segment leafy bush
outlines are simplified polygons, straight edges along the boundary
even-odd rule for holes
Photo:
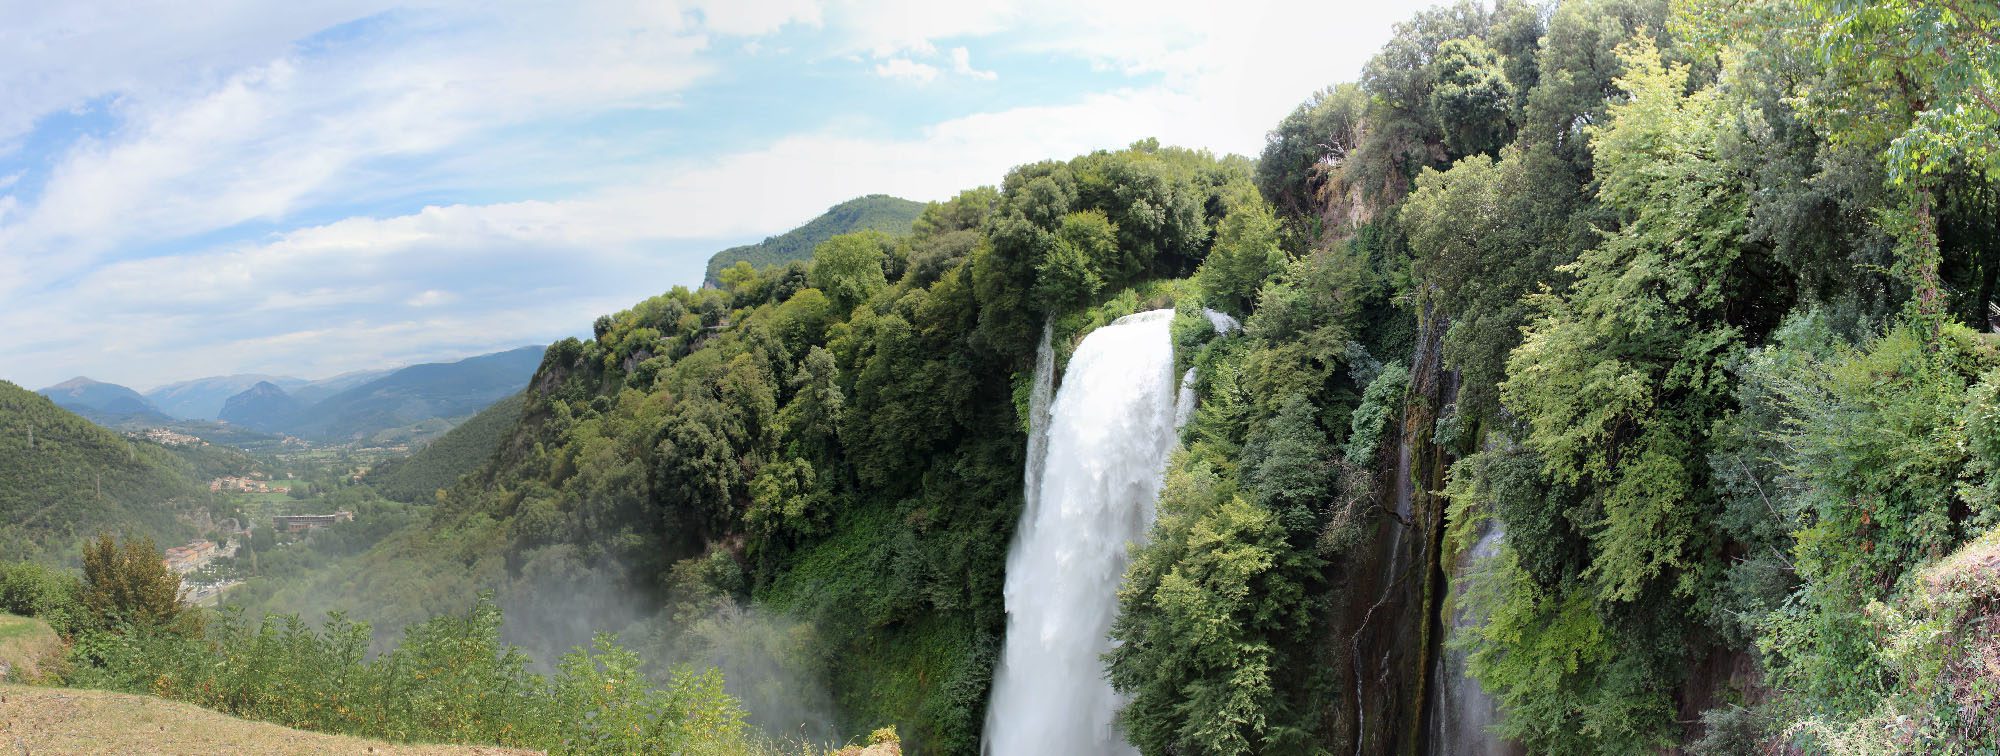
[[[268,616],[253,625],[237,614],[223,617],[199,637],[158,631],[85,633],[71,652],[78,662],[73,684],[155,695],[291,727],[401,741],[479,743],[544,749],[561,753],[640,753],[738,754],[762,751],[768,746],[749,737],[738,702],[724,693],[718,672],[675,671],[664,688],[654,688],[640,669],[639,658],[607,634],[563,657],[552,679],[528,672],[528,656],[500,641],[501,611],[484,595],[467,615],[442,615],[408,629],[401,645],[384,655],[368,659],[369,628],[334,615],[317,631],[294,616]]]

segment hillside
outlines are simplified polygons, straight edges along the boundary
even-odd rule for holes
[[[864,230],[873,230],[896,235],[909,234],[913,222],[924,208],[925,204],[884,195],[868,195],[840,203],[802,226],[753,244],[730,248],[713,254],[706,265],[704,284],[710,286],[720,286],[720,271],[740,261],[748,262],[756,268],[808,259],[819,244],[835,235]]]
[[[409,756],[428,756],[530,754],[536,751],[480,746],[397,745],[377,740],[308,732],[266,723],[245,720],[182,703],[144,696],[102,691],[0,684],[0,741],[25,754],[111,753],[208,754],[232,752],[271,754],[403,754]]]
[[[145,397],[167,415],[184,420],[217,420],[227,399],[261,382],[267,382],[289,391],[300,389],[312,383],[303,379],[257,374],[239,374],[235,375],[208,377],[178,382],[158,387],[146,392]]]
[[[16,556],[70,555],[79,541],[105,529],[152,536],[161,543],[177,543],[189,535],[189,528],[175,520],[176,513],[206,504],[208,494],[192,463],[158,444],[129,440],[14,384],[0,381],[0,553]]]
[[[80,376],[37,391],[65,408],[105,425],[113,425],[123,422],[162,422],[169,419],[154,404],[137,392],[124,386],[102,382]]]
[[[384,463],[372,469],[365,480],[384,496],[404,502],[428,502],[436,491],[450,487],[462,476],[478,469],[492,456],[520,419],[525,401],[524,394],[515,394],[497,401],[442,436],[421,447],[409,456]]]

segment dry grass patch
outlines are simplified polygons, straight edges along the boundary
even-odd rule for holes
[[[142,696],[99,691],[0,684],[0,751],[39,754],[94,754],[101,753],[194,754],[237,753],[280,754],[395,754],[403,756],[521,755],[538,752],[491,747],[427,745],[394,745],[381,741],[300,731],[266,723],[248,721],[182,703]]]

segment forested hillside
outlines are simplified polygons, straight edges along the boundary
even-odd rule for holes
[[[2000,276],[2000,9],[1954,2],[1573,0],[1552,6],[1459,3],[1410,19],[1354,82],[1319,91],[1273,129],[1257,161],[1144,143],[1014,168],[999,183],[925,206],[906,234],[834,234],[803,260],[720,277],[720,288],[678,288],[596,321],[592,338],[553,344],[490,459],[444,491],[428,521],[361,556],[354,572],[321,578],[325,604],[387,619],[470,608],[473,588],[496,587],[516,640],[562,647],[597,629],[623,629],[657,659],[717,664],[760,725],[854,733],[890,723],[923,753],[978,753],[1005,617],[1005,555],[1020,511],[1036,340],[1049,329],[1058,367],[1085,334],[1131,311],[1175,307],[1174,347],[1200,401],[1169,467],[1150,538],[1133,552],[1105,674],[1128,697],[1122,732],[1146,754],[1487,752],[1503,739],[1534,753],[1981,752],[2000,744],[1993,526],[2000,521],[2000,349],[1985,327]],[[1455,719],[1439,689],[1470,677],[1498,712],[1494,731],[1444,732]],[[1242,317],[1240,333],[1211,336],[1203,306]]]
[[[225,460],[196,450],[190,453],[195,462],[158,444],[126,439],[11,383],[0,382],[0,552],[9,560],[40,558],[70,562],[82,541],[106,529],[177,544],[195,531],[177,519],[209,505],[204,467],[248,462],[236,454]]]
[[[475,471],[489,459],[518,422],[525,402],[523,396],[518,394],[498,401],[406,457],[389,461],[370,470],[366,481],[385,496],[401,501],[419,502],[428,500],[438,490],[449,487],[461,476]]]
[[[749,263],[754,269],[809,259],[817,246],[835,235],[870,230],[893,234],[907,233],[911,223],[923,210],[924,204],[885,195],[867,195],[838,204],[819,216],[799,227],[757,243],[730,248],[716,253],[709,258],[704,275],[704,285],[719,286],[723,285],[722,271],[741,263]]]

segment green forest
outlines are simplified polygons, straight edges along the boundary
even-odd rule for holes
[[[922,206],[910,226],[830,235],[799,258],[710,270],[713,286],[673,290],[595,320],[590,338],[555,342],[519,399],[507,400],[344,496],[381,519],[234,599],[240,611],[147,651],[146,633],[77,635],[76,679],[124,689],[204,677],[200,636],[224,659],[296,645],[390,688],[398,671],[477,657],[462,673],[518,693],[446,725],[245,708],[251,715],[369,734],[616,751],[526,711],[548,705],[583,717],[590,687],[645,667],[657,689],[623,688],[603,711],[669,710],[673,722],[724,721],[725,751],[759,728],[841,743],[890,726],[911,753],[978,754],[1004,632],[1007,550],[1020,516],[1036,341],[1048,328],[1059,366],[1087,333],[1128,313],[1173,307],[1175,356],[1201,400],[1172,457],[1149,539],[1134,548],[1103,673],[1127,701],[1118,724],[1145,755],[1434,753],[1439,659],[1458,657],[1498,710],[1490,735],[1532,753],[1991,753],[2000,747],[2000,235],[2000,7],[1961,0],[1503,0],[1442,6],[1405,21],[1355,81],[1314,92],[1270,131],[1261,156],[1220,156],[1154,142],[1016,166],[1000,182]],[[163,453],[51,422],[124,471]],[[1204,307],[1241,318],[1239,333],[1213,334]],[[280,616],[342,611],[322,632]],[[645,743],[689,742],[685,727]],[[1498,533],[1491,555],[1461,560]]]

